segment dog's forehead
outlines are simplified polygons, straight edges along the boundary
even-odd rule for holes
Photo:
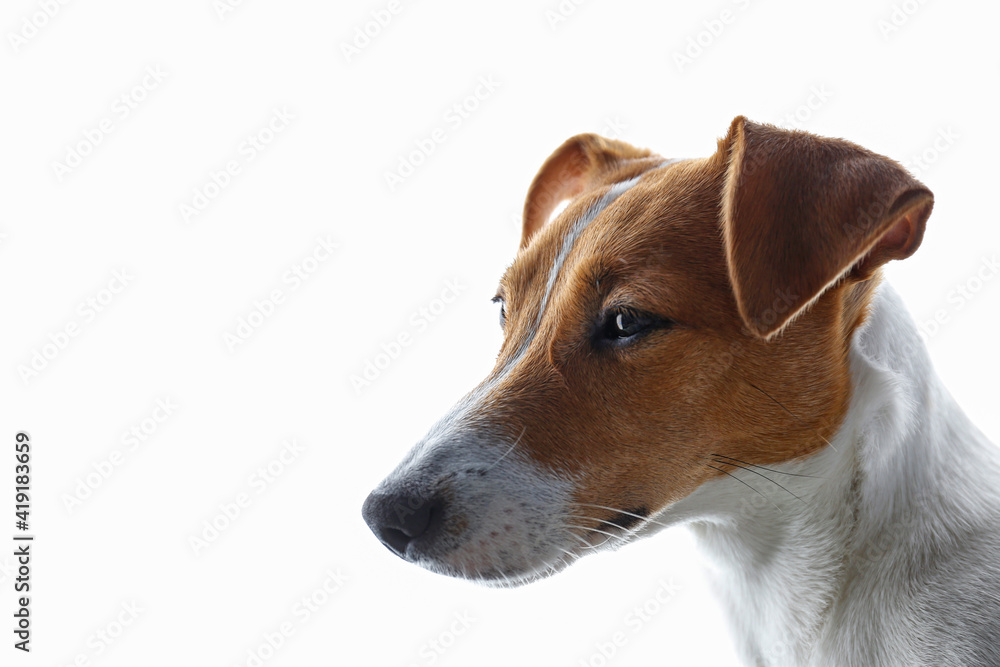
[[[517,256],[501,281],[511,291],[522,293],[550,291],[561,273],[583,262],[595,278],[607,272],[662,270],[668,267],[656,263],[666,257],[676,259],[679,268],[692,261],[705,263],[707,255],[717,255],[721,261],[721,237],[718,227],[718,207],[720,183],[703,159],[667,160],[660,166],[626,180],[601,184],[578,196],[546,225]]]

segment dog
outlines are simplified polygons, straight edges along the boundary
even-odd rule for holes
[[[436,572],[503,587],[524,584],[558,572],[585,554],[616,547],[674,525],[688,525],[707,556],[742,659],[749,665],[1000,666],[1000,452],[966,417],[936,377],[914,323],[881,274],[886,261],[908,258],[921,243],[934,195],[897,163],[846,141],[736,119],[708,159],[667,159],[622,142],[587,134],[572,137],[546,160],[527,191],[520,248],[497,289],[504,340],[493,372],[445,415],[364,502],[362,515],[375,534],[394,554]]]

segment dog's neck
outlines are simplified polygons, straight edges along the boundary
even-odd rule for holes
[[[884,284],[877,289],[867,321],[854,334],[850,354],[853,394],[849,410],[836,436],[817,454],[798,462],[739,471],[743,483],[727,478],[714,480],[668,510],[660,520],[688,522],[700,540],[748,665],[862,664],[872,656],[872,646],[882,644],[879,652],[902,664],[924,664],[925,655],[906,661],[915,644],[904,636],[913,602],[905,591],[938,554],[949,552],[957,530],[996,520],[1000,499],[996,486],[1000,471],[996,449],[973,427],[936,378],[924,346],[899,297]],[[955,494],[958,478],[965,487],[980,486],[979,504],[972,506],[971,495]],[[983,496],[993,501],[982,507]]]

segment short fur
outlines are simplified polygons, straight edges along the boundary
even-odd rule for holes
[[[912,254],[921,242],[934,197],[898,164],[848,142],[756,124],[739,117],[712,157],[668,163],[650,152],[589,134],[571,138],[548,159],[529,188],[521,247],[497,290],[505,310],[505,338],[494,371],[442,420],[365,502],[365,518],[385,541],[386,531],[407,532],[399,555],[436,571],[501,585],[523,583],[557,571],[599,546],[615,547],[673,524],[690,524],[710,557],[741,650],[748,665],[999,665],[1000,654],[1000,458],[997,450],[971,425],[935,378],[920,339],[898,299],[881,281],[880,265]],[[601,322],[618,307],[649,313],[663,323],[625,346],[598,344]],[[408,506],[433,504],[433,519],[415,527],[398,519],[405,498]]]

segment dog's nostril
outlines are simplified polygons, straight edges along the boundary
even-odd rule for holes
[[[401,557],[405,555],[406,550],[410,543],[421,537],[430,538],[435,531],[435,527],[443,522],[444,502],[440,497],[425,498],[411,494],[380,494],[372,493],[366,500],[362,509],[363,516],[367,524],[385,546]]]
[[[380,539],[387,547],[398,555],[402,556],[405,552],[406,547],[410,540],[410,537],[400,530],[393,528],[384,528],[380,530],[376,530],[376,533]]]
[[[428,501],[421,499],[410,498],[403,500],[397,501],[401,507],[398,513],[396,525],[390,525],[390,529],[396,530],[411,539],[418,537],[426,532],[429,525],[433,509],[432,501]]]

